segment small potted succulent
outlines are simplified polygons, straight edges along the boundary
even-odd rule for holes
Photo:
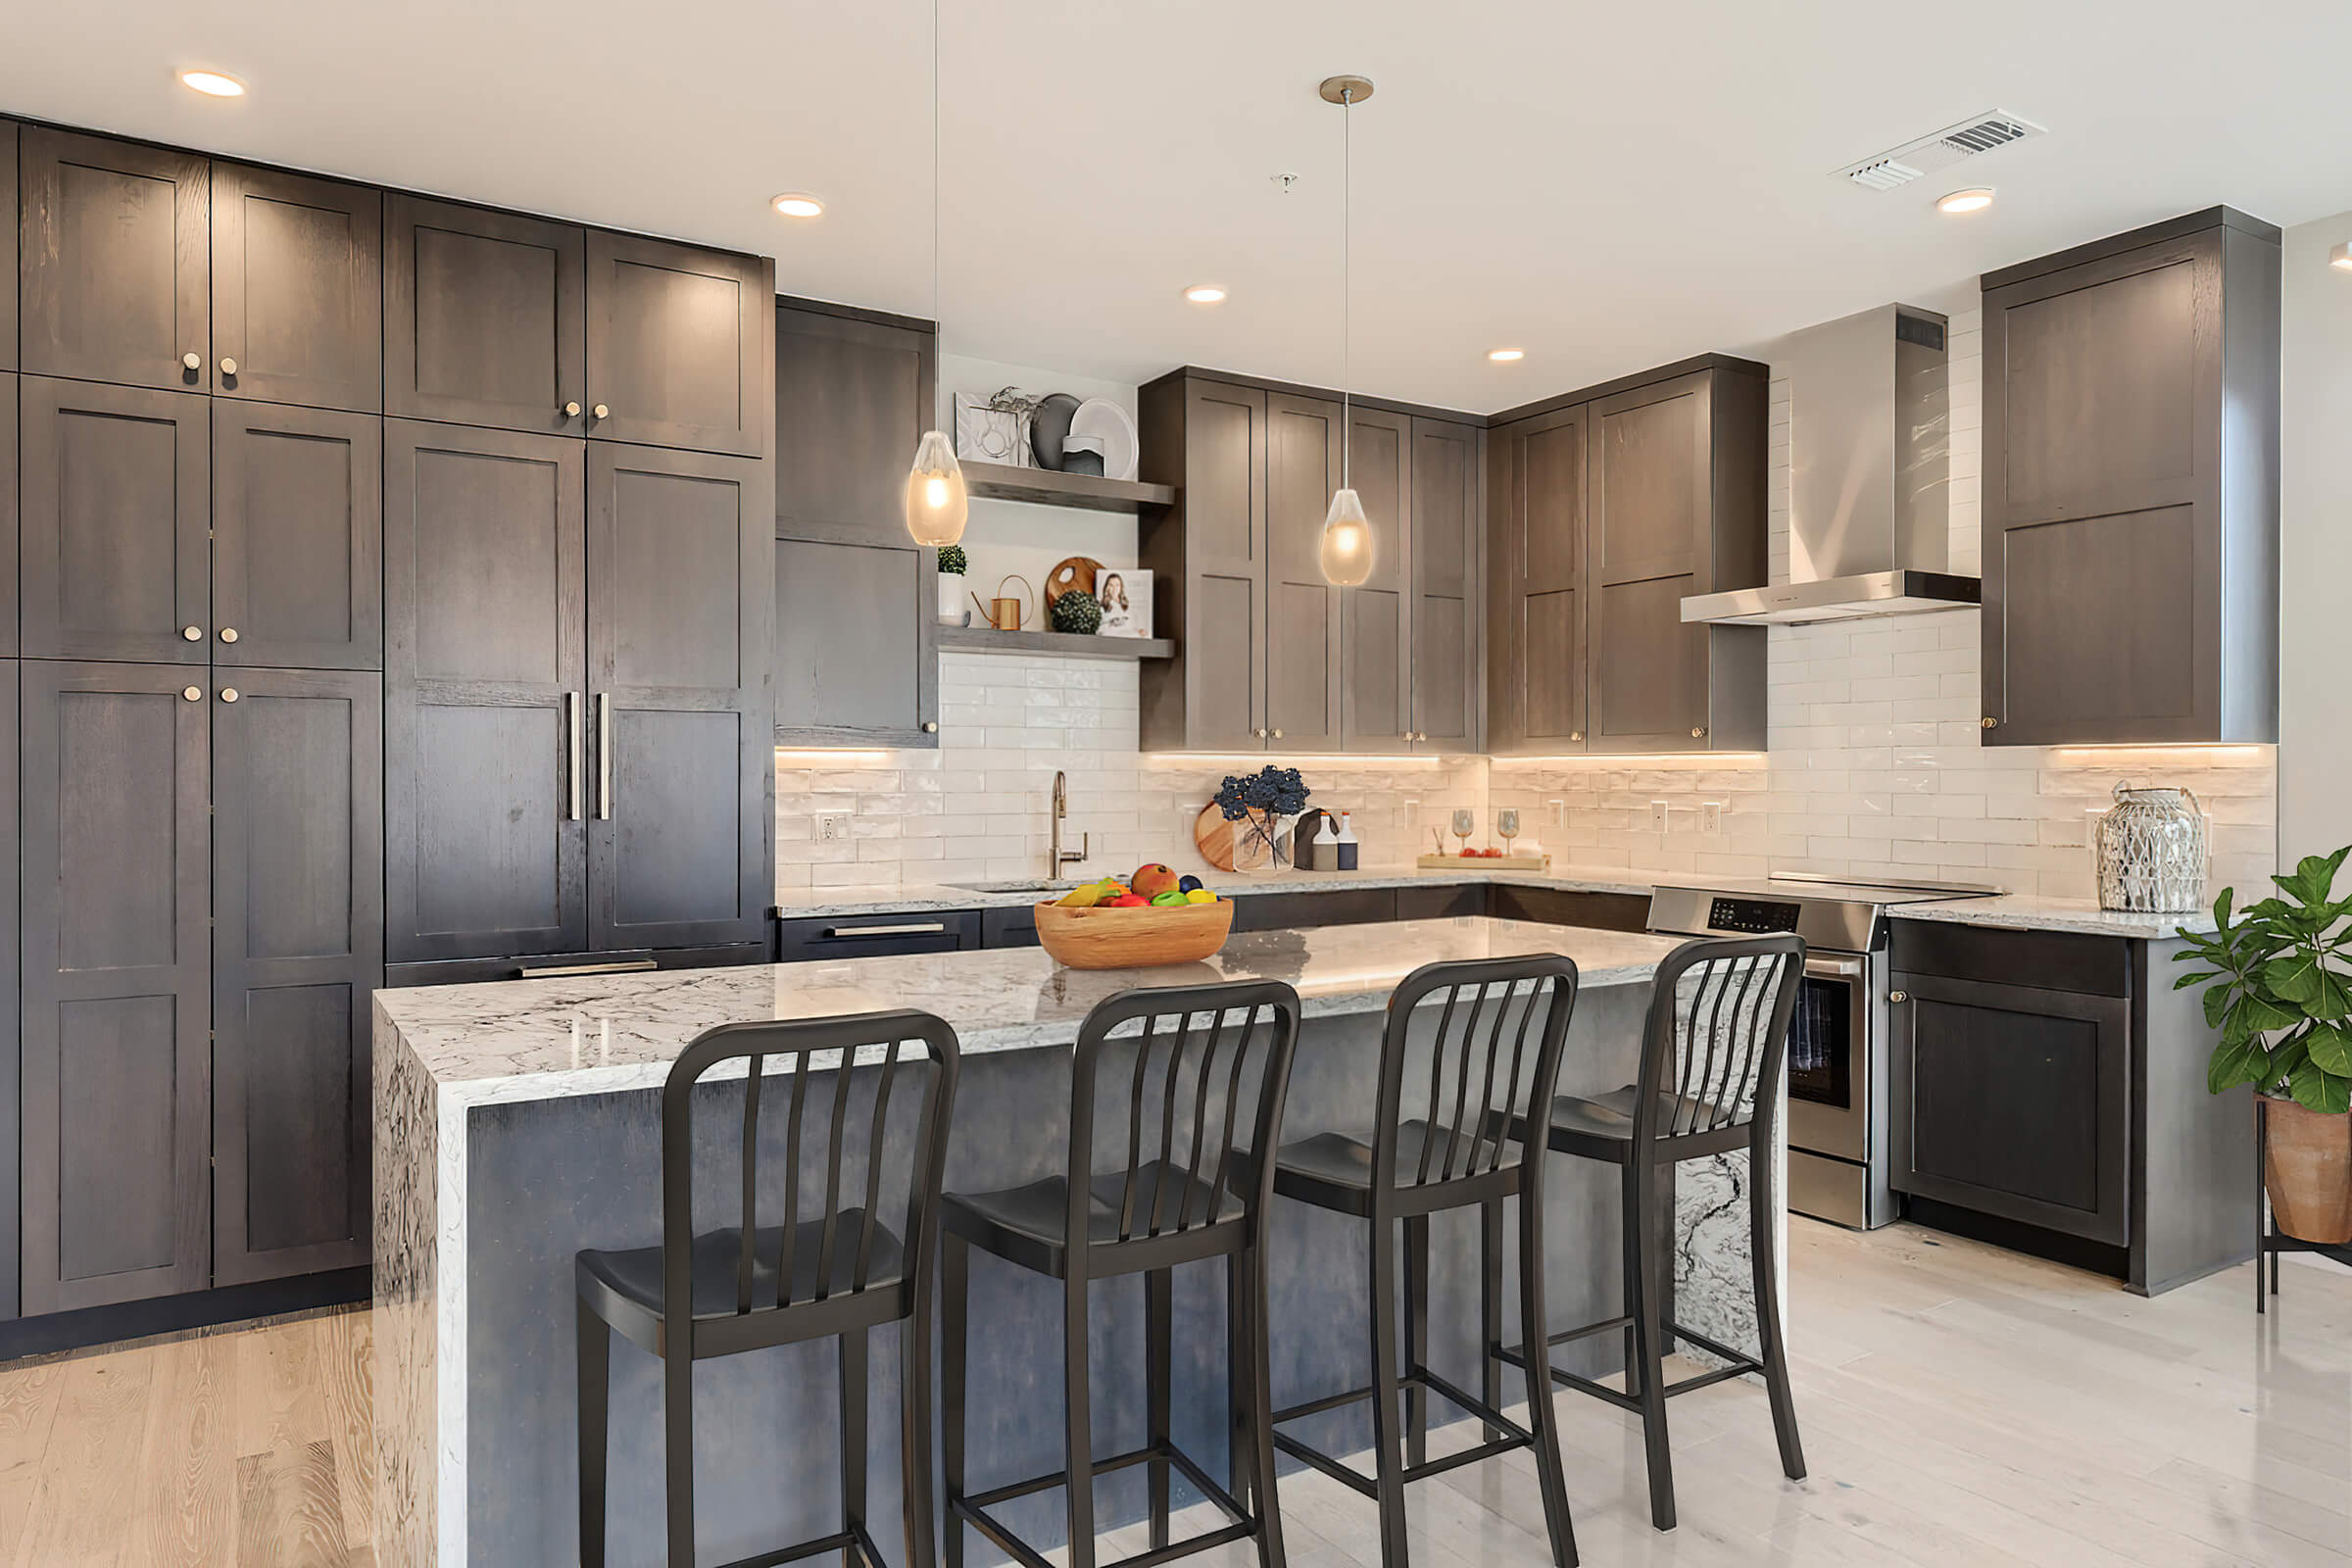
[[[2352,849],[2303,859],[2292,874],[2272,877],[2280,893],[2232,911],[2233,890],[2224,890],[2213,908],[2218,933],[2209,937],[2180,928],[2187,949],[2175,956],[2201,966],[2176,980],[2176,990],[2201,985],[2207,1024],[2222,1033],[2209,1064],[2209,1089],[2216,1095],[2248,1083],[2266,1100],[2267,1151],[2266,1187],[2280,1230],[2298,1240],[2334,1246],[2352,1243],[2352,897],[2333,899],[2335,875]]]
[[[964,608],[964,577],[968,564],[965,550],[959,545],[947,545],[937,549],[937,615],[941,624],[961,626],[967,623],[968,613]]]
[[[1290,858],[1288,824],[1304,809],[1309,793],[1298,769],[1268,766],[1254,774],[1226,776],[1213,802],[1226,821],[1234,825],[1234,865],[1237,870],[1269,874],[1284,870]]]

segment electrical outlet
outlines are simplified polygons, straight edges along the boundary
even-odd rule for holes
[[[825,812],[814,815],[815,839],[824,842],[847,841],[851,835],[851,814],[846,812]]]
[[[1717,835],[1721,833],[1723,806],[1721,802],[1702,802],[1699,807],[1699,831],[1705,835]]]
[[[1652,831],[1661,832],[1667,831],[1669,824],[1669,802],[1662,800],[1653,800],[1649,805],[1649,826]]]
[[[1566,826],[1566,801],[1562,799],[1551,799],[1546,803],[1552,809],[1551,821],[1554,826]]]
[[[1396,823],[1397,827],[1410,828],[1416,826],[1419,820],[1420,802],[1416,799],[1406,799],[1399,809]]]

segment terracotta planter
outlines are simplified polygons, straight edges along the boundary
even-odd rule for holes
[[[2279,1232],[2301,1241],[2333,1246],[2352,1244],[2352,1114],[2315,1112],[2289,1099],[2267,1098],[2267,1164],[2265,1182]]]

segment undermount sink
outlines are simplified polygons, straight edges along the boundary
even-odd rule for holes
[[[1025,879],[1002,881],[944,884],[959,890],[985,894],[1039,893],[1067,891],[1081,885],[1073,880]]]

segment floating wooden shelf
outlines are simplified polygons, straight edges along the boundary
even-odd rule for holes
[[[1172,639],[1148,639],[1033,631],[1002,631],[984,626],[959,627],[943,625],[937,631],[941,649],[1075,658],[1102,658],[1140,660],[1169,659],[1175,656],[1176,646]]]
[[[1148,507],[1163,507],[1175,503],[1176,487],[1044,469],[968,461],[959,462],[969,497],[999,499],[1110,513],[1138,514]]]

